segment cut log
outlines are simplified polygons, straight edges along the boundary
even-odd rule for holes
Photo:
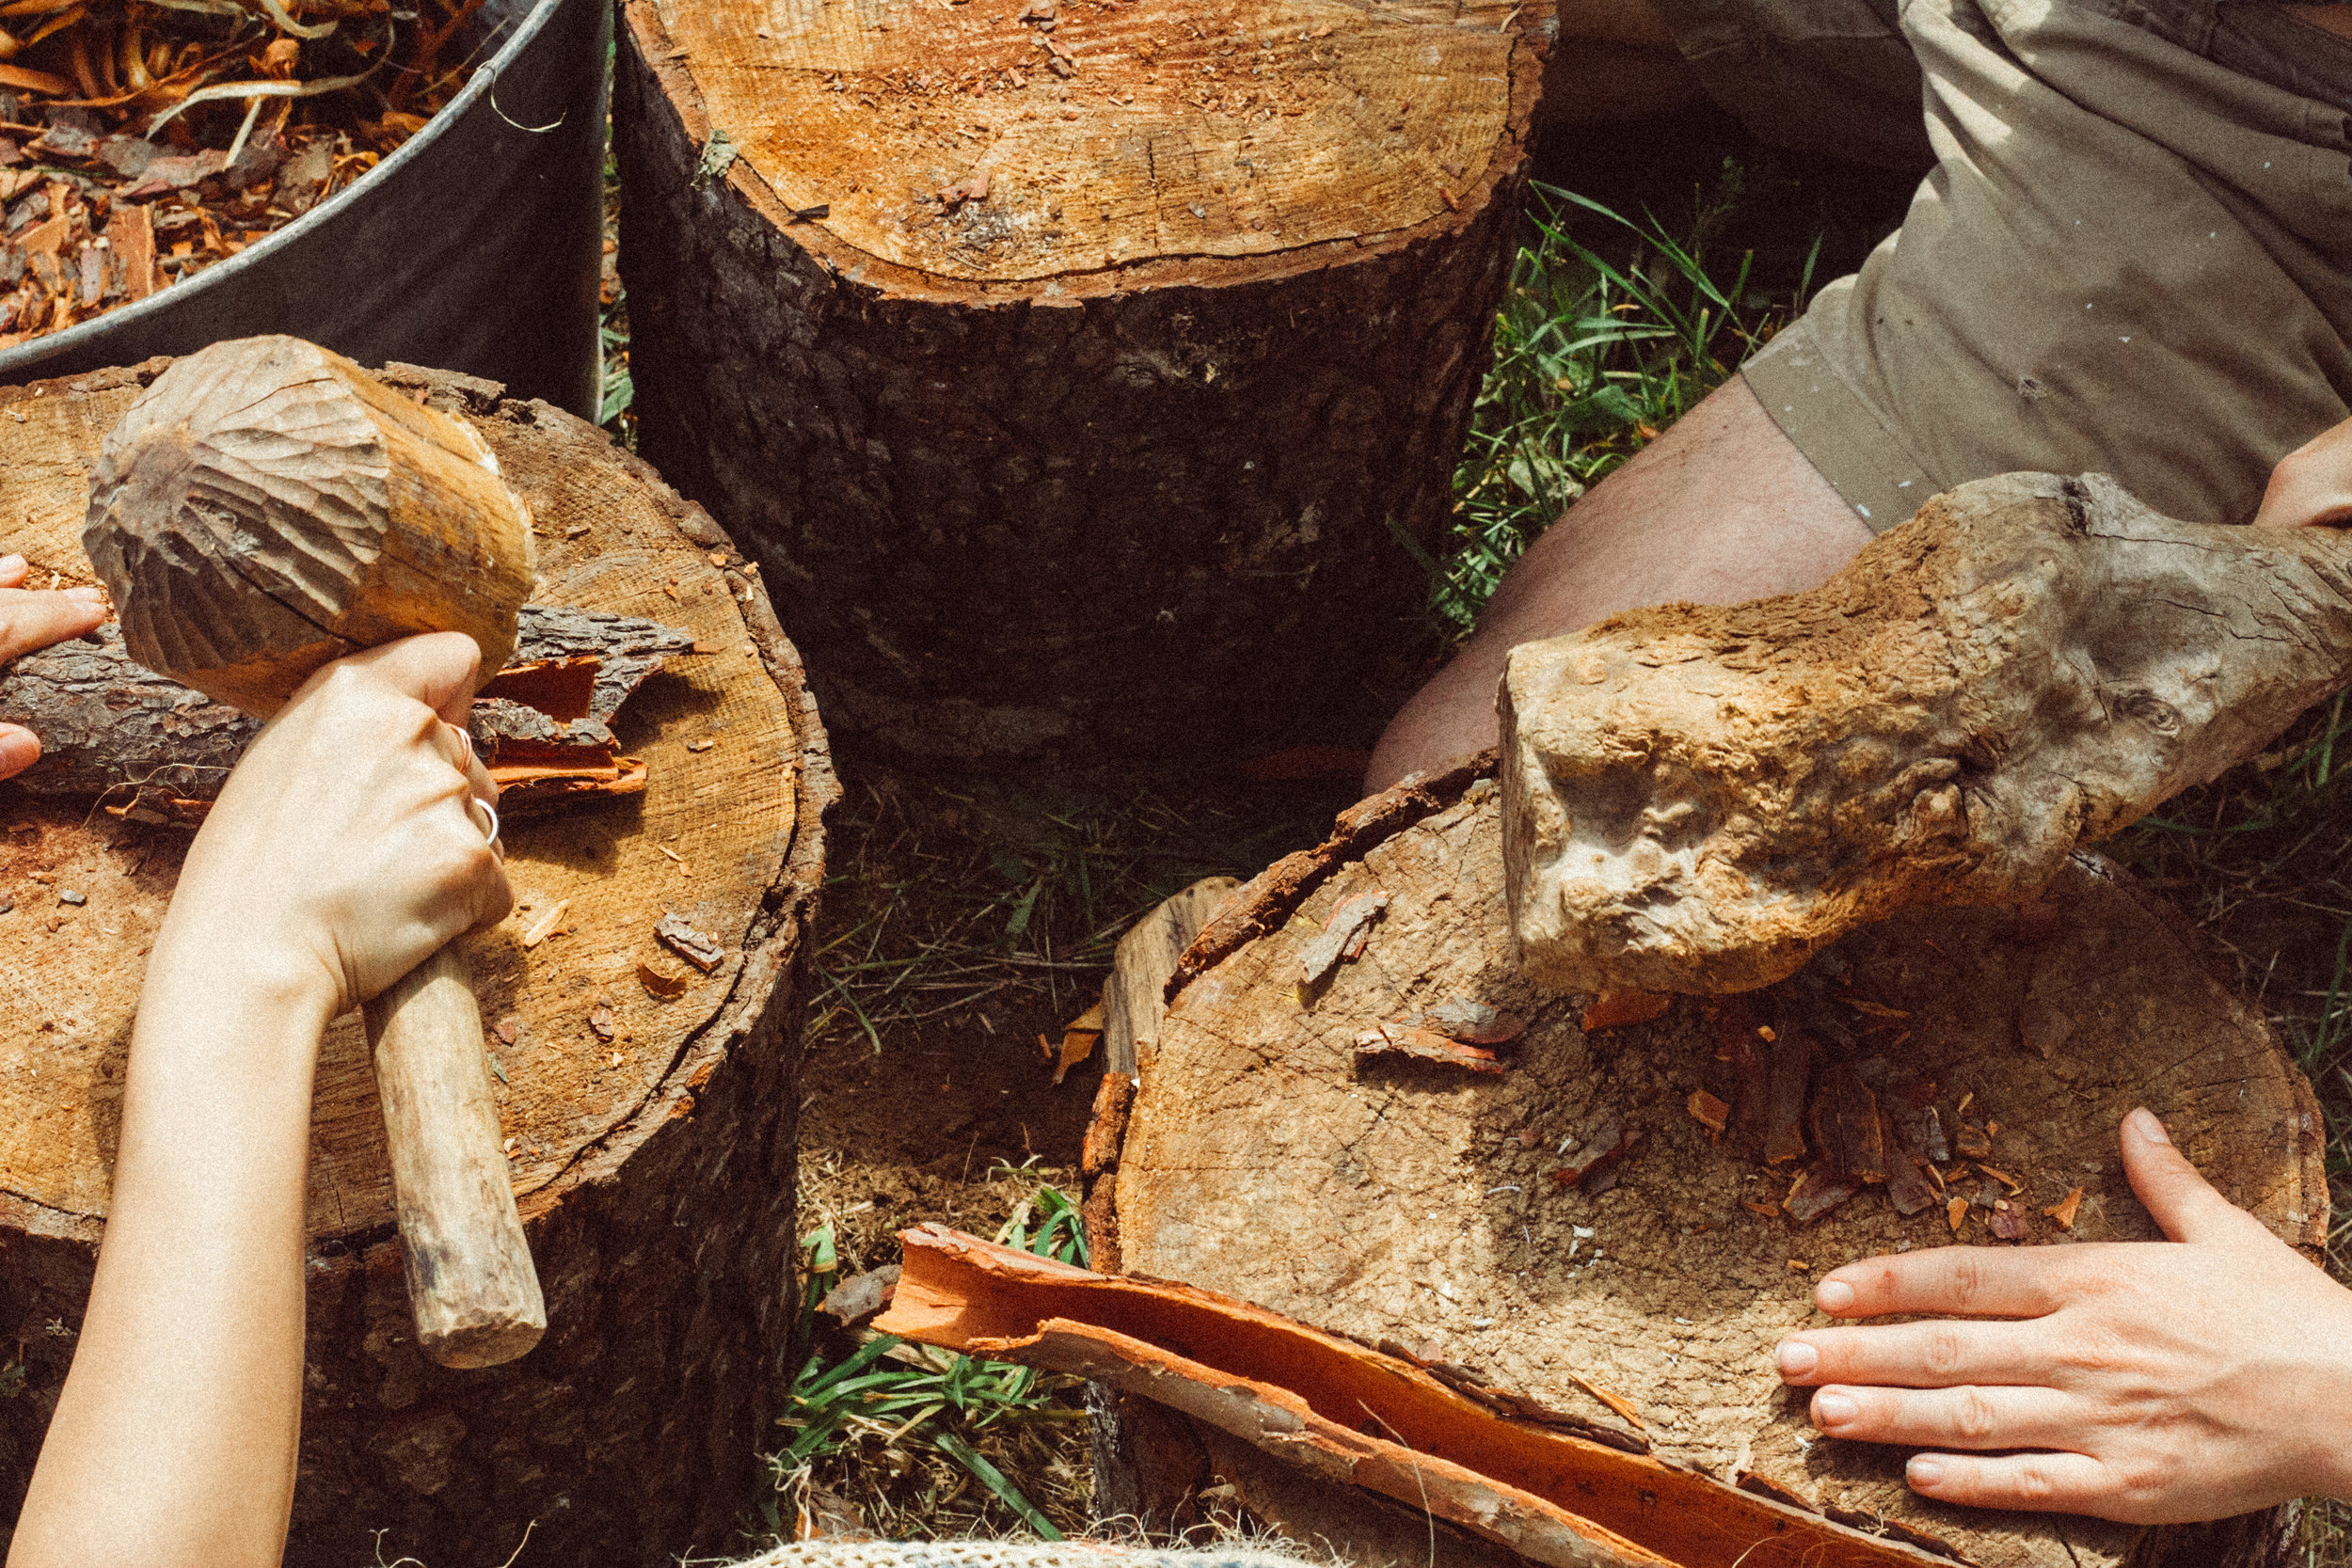
[[[112,623],[87,636],[23,657],[0,671],[0,719],[26,725],[42,738],[42,757],[12,783],[33,794],[96,797],[111,815],[137,821],[197,824],[261,725],[237,710],[154,674],[130,658]],[[539,604],[522,607],[515,659],[477,696],[470,723],[479,754],[501,787],[501,818],[643,791],[647,776],[643,759],[622,755],[611,726],[632,692],[670,657],[691,651],[694,639],[681,629],[636,618]]]
[[[357,1014],[332,1026],[321,1055],[313,1126],[305,1405],[289,1563],[348,1563],[407,1554],[434,1562],[503,1562],[532,1526],[531,1552],[558,1562],[615,1556],[651,1562],[731,1541],[773,1412],[772,1368],[790,1336],[796,976],[822,863],[820,812],[834,795],[821,725],[755,577],[710,520],[590,425],[479,381],[394,367],[388,384],[469,420],[538,521],[542,598],[571,610],[671,625],[708,653],[668,654],[611,727],[649,769],[644,792],[603,810],[515,822],[504,835],[519,908],[507,923],[462,944],[478,986],[516,1193],[548,1302],[547,1338],[523,1359],[489,1371],[448,1372],[418,1354],[393,1233],[382,1117]],[[1,1320],[24,1325],[25,1396],[0,1402],[0,1508],[20,1498],[74,1343],[103,1223],[127,1040],[145,952],[162,916],[188,837],[0,783],[0,947],[10,997],[0,1012]],[[77,541],[97,443],[162,363],[0,392],[0,546],[71,584],[93,580]],[[694,932],[719,955],[707,974],[656,939],[665,916]]]
[[[1810,1293],[1822,1269],[1863,1257],[1953,1240],[1940,1201],[1906,1216],[1883,1183],[1762,1160],[1762,1148],[1717,1136],[1689,1108],[1700,1090],[1739,1107],[1773,1087],[1731,1044],[1809,1038],[1810,1107],[1826,1136],[1867,1146],[1866,1101],[1925,1123],[1977,1126],[1989,1142],[1980,1161],[1944,1155],[1935,1176],[1962,1205],[1961,1242],[1992,1243],[2002,1201],[2036,1243],[2062,1235],[2042,1211],[2074,1200],[2072,1239],[2155,1239],[2119,1165],[2116,1128],[2130,1107],[2148,1103],[2217,1188],[2314,1258],[2327,1231],[2324,1138],[2314,1097],[2251,1009],[2216,978],[2186,923],[2121,870],[2090,859],[2069,861],[2028,922],[2003,907],[1916,912],[1852,932],[1754,1004],[1678,998],[1662,1016],[1587,1037],[1579,1023],[1585,998],[1539,990],[1514,962],[1502,889],[1500,796],[1491,776],[1468,768],[1363,802],[1322,850],[1293,858],[1247,887],[1195,945],[1120,1130],[1110,1203],[1091,1194],[1087,1212],[1116,1219],[1120,1270],[1216,1291],[1506,1390],[1650,1454],[1869,1530],[1945,1543],[1981,1568],[2115,1568],[2154,1560],[2280,1568],[2279,1513],[2207,1530],[1973,1512],[1926,1501],[1902,1484],[1903,1450],[1820,1439],[1772,1370],[1771,1348],[1787,1331],[1818,1324]],[[1499,1076],[1356,1055],[1363,1028],[1459,998],[1529,1020]],[[1338,902],[1375,884],[1392,900],[1365,954],[1301,1005],[1296,966]],[[1610,1124],[1646,1148],[1616,1164],[1605,1194],[1557,1180]],[[2020,1043],[2016,1021],[2028,997],[2066,996],[2076,1032],[2048,1057]],[[1804,1225],[1783,1206],[1803,1180],[1809,1206],[1849,1189]]]
[[[2122,829],[2169,797],[2250,757],[2312,704],[2352,681],[2352,531],[2323,528],[2273,531],[2180,522],[2154,515],[2106,477],[2013,474],[1971,483],[1933,499],[1816,591],[1727,607],[1674,605],[1636,610],[1512,653],[1502,689],[1505,850],[1514,933],[1530,974],[1556,990],[1744,990],[1784,977],[1844,931],[1915,906],[2011,903],[2033,896],[2081,844]]]
[[[1149,7],[1118,0],[880,0],[862,7],[633,0],[624,8],[614,100],[636,405],[644,450],[766,564],[834,723],[959,765],[1046,750],[1241,755],[1263,739],[1367,737],[1412,671],[1428,579],[1412,552],[1435,547],[1516,238],[1528,135],[1554,8],[1549,0],[1362,8],[1303,0]]]

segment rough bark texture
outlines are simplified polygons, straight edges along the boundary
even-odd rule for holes
[[[2114,1139],[2122,1114],[2148,1103],[2223,1193],[2314,1254],[2327,1230],[2324,1142],[2314,1099],[2249,1007],[2215,978],[2185,923],[2122,873],[2091,859],[2070,860],[2034,905],[1915,912],[1853,932],[1755,1002],[1677,1000],[1649,1021],[1584,1032],[1585,997],[1545,992],[1515,962],[1502,886],[1502,827],[1494,782],[1457,775],[1440,785],[1424,779],[1360,805],[1311,868],[1286,862],[1252,883],[1196,943],[1136,1091],[1113,1177],[1121,1268],[1227,1292],[1576,1414],[1656,1454],[1875,1528],[1877,1519],[1946,1542],[1983,1568],[2092,1568],[2196,1560],[2221,1568],[2282,1565],[2280,1519],[2148,1532],[2089,1520],[1969,1513],[1921,1500],[1901,1484],[1902,1451],[1820,1439],[1770,1368],[1769,1346],[1813,1316],[1812,1280],[1836,1262],[1953,1239],[1941,1202],[1907,1218],[1872,1184],[1803,1226],[1781,1208],[1799,1167],[1764,1168],[1737,1115],[1720,1140],[1692,1109],[1698,1091],[1738,1100],[1736,1045],[1775,1006],[1811,1037],[1815,1092],[1849,1070],[1899,1111],[1932,1108],[1959,1148],[1937,1164],[1947,1192],[1964,1197],[1960,1240],[1991,1243],[1995,1202],[2010,1202],[2034,1243],[2154,1238],[2122,1172]],[[1429,1063],[1358,1063],[1352,1041],[1362,1029],[1463,999],[1530,1020],[1497,1078]],[[1361,957],[1301,995],[1297,959],[1338,902],[1374,886],[1392,900]],[[1579,1186],[1563,1181],[1603,1140],[1630,1152]],[[2081,1187],[2070,1231],[2044,1214]]]
[[[648,789],[612,809],[511,825],[508,866],[521,906],[512,921],[465,944],[481,990],[516,1189],[548,1302],[548,1337],[522,1360],[486,1371],[449,1372],[418,1354],[391,1223],[381,1118],[357,1016],[337,1022],[324,1046],[313,1127],[306,1399],[290,1562],[344,1565],[409,1554],[436,1564],[503,1562],[535,1520],[526,1561],[652,1561],[727,1551],[773,1411],[773,1369],[790,1333],[798,968],[821,870],[821,811],[834,794],[821,725],[755,577],[711,521],[593,428],[543,404],[506,401],[487,383],[393,367],[389,380],[469,420],[540,522],[544,595],[552,602],[671,623],[715,652],[671,657],[616,721],[622,740],[650,761]],[[141,969],[187,839],[0,784],[0,958],[10,990],[0,1022],[0,1318],[25,1337],[24,1384],[0,1405],[0,1511],[20,1497],[74,1342],[103,1222],[125,1048]],[[74,583],[90,579],[78,546],[85,466],[154,366],[0,392],[0,546]],[[711,973],[681,963],[653,934],[666,911],[721,949]],[[659,1001],[637,977],[640,964],[683,982],[675,1000]]]
[[[1812,1510],[1661,1461],[1629,1445],[1595,1441],[1581,1419],[1496,1394],[1454,1368],[1434,1367],[1384,1345],[1377,1349],[1232,1298],[1185,1284],[1097,1274],[931,1225],[903,1232],[905,1269],[877,1330],[955,1350],[1091,1376],[1266,1449],[1307,1473],[1406,1502],[1551,1568],[1932,1568],[1911,1543],[1862,1532]]]
[[[1023,0],[772,9],[637,0],[624,8],[614,107],[624,186],[622,263],[637,330],[632,363],[644,449],[767,564],[834,725],[960,763],[1087,746],[1132,753],[1204,753],[1323,724],[1335,736],[1370,735],[1409,675],[1426,578],[1397,534],[1433,546],[1508,266],[1550,6],[1488,0],[1359,9],[1260,0],[1233,8],[1065,2],[1051,34],[1016,20]]]
[[[2154,515],[2105,477],[2015,474],[1961,486],[1875,542],[1820,590],[1737,606],[1649,608],[1513,652],[1502,688],[1505,851],[1514,933],[1530,975],[1556,990],[1744,990],[1784,977],[1841,933],[1912,907],[2010,902],[2033,895],[2075,850],[2254,753],[2312,703],[2352,679],[2352,534],[2330,528],[2271,531],[2179,522]]]
[[[32,794],[98,797],[113,815],[144,821],[197,822],[260,727],[258,721],[136,665],[123,648],[119,625],[110,623],[87,636],[24,657],[0,671],[0,718],[24,724],[42,737],[41,759],[11,783]],[[502,818],[595,796],[635,793],[644,786],[644,769],[626,768],[611,727],[629,695],[670,657],[691,651],[693,639],[676,628],[632,617],[528,604],[521,610],[515,659],[477,698],[470,723],[479,753],[501,784]]]

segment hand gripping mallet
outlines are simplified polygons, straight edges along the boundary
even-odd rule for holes
[[[318,667],[358,650],[427,631],[464,631],[479,643],[485,675],[507,662],[534,575],[530,517],[471,428],[387,389],[348,360],[294,338],[263,337],[218,344],[173,363],[107,435],[94,474],[84,547],[113,595],[129,654],[150,669],[262,718],[273,714]],[[461,1369],[497,1365],[526,1353],[545,1331],[544,1300],[516,1209],[486,1064],[483,1025],[462,957],[444,947],[363,1009],[386,1119],[394,1202],[421,1349],[438,1364]]]

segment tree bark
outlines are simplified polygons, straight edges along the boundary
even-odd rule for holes
[[[1532,976],[1557,990],[1747,990],[1788,975],[1845,930],[1920,905],[2007,903],[2033,896],[2076,849],[2258,752],[2310,705],[2352,681],[2352,538],[2335,529],[2263,530],[2180,522],[2153,513],[2104,475],[2019,474],[1979,481],[1934,499],[1818,589],[1736,606],[1654,606],[1513,650],[1502,689],[1505,852],[1514,935]]]
[[[197,823],[260,728],[259,721],[140,667],[123,649],[119,626],[111,622],[87,636],[26,656],[0,672],[0,718],[27,726],[42,738],[42,756],[13,783],[29,793],[97,798],[109,814],[134,821]],[[469,722],[479,755],[501,786],[501,817],[642,791],[646,774],[642,760],[622,756],[611,727],[631,693],[671,656],[691,652],[694,639],[677,628],[631,617],[544,605],[524,606],[515,658],[477,697]]]
[[[1502,882],[1502,827],[1491,761],[1364,801],[1326,844],[1262,875],[1194,942],[1088,1214],[1115,1216],[1120,1269],[1226,1292],[1410,1356],[1475,1388],[1510,1390],[1670,1460],[1863,1528],[1944,1542],[1984,1568],[2108,1568],[2194,1560],[2219,1568],[2275,1568],[2288,1529],[2280,1513],[2217,1526],[2143,1530],[2085,1519],[1979,1513],[1930,1503],[1902,1485],[1902,1451],[1819,1440],[1770,1370],[1769,1349],[1784,1332],[1812,1323],[1811,1285],[1821,1270],[1864,1256],[1955,1240],[1944,1197],[1959,1196],[1959,1242],[2154,1239],[2115,1153],[2120,1117],[2148,1103],[2218,1189],[2314,1258],[2327,1233],[2324,1138],[2313,1095],[2250,1007],[2219,980],[2185,922],[2115,866],[2077,858],[2032,905],[1915,912],[1850,933],[1795,977],[1752,998],[1609,1006],[1537,989],[1515,963]],[[1493,1077],[1434,1062],[1359,1058],[1354,1042],[1370,1026],[1457,1027],[1467,1003],[1526,1021]],[[1944,1138],[1935,1201],[1906,1213],[1892,1180],[1863,1180],[1853,1098],[1867,1093],[1893,1125],[1876,1158],[1909,1158],[1915,1120],[1932,1110]],[[1742,1074],[1749,1050],[1777,1054],[1803,1037],[1812,1096],[1792,1116],[1803,1159],[1768,1169],[1742,1101],[1771,1104],[1771,1074]],[[1391,897],[1360,957],[1302,990],[1298,958],[1341,902],[1376,888]],[[1793,1182],[1851,1189],[1804,1224]]]
[[[636,403],[644,450],[721,517],[792,592],[783,603],[834,722],[916,755],[987,762],[1059,750],[1191,756],[1301,735],[1357,740],[1374,732],[1417,664],[1428,581],[1413,551],[1435,551],[1513,248],[1550,4],[1343,8],[1297,0],[1152,8],[1112,0],[979,0],[953,7],[887,0],[856,10],[638,0],[624,8],[615,98]]]
[[[392,1225],[382,1121],[357,1015],[336,1022],[323,1049],[313,1127],[306,1392],[290,1563],[351,1563],[408,1554],[432,1562],[502,1562],[531,1528],[530,1561],[656,1560],[726,1551],[756,1488],[756,1457],[773,1417],[773,1370],[792,1333],[794,1083],[803,942],[822,869],[821,810],[835,796],[822,727],[756,577],[707,517],[582,421],[470,379],[392,367],[388,382],[470,422],[538,521],[544,597],[569,610],[673,625],[707,653],[672,654],[612,722],[621,743],[648,760],[647,788],[608,810],[516,823],[505,832],[517,914],[463,945],[479,986],[514,1185],[548,1307],[547,1338],[520,1361],[485,1371],[449,1371],[418,1354]],[[0,1405],[0,1508],[20,1497],[73,1346],[105,1212],[122,1066],[143,957],[167,900],[187,837],[0,784],[0,950],[12,992],[0,1011],[1,1323],[17,1323],[25,1370]],[[78,540],[85,465],[157,364],[0,392],[10,461],[0,468],[0,545],[72,583],[91,580]],[[698,934],[718,955],[708,973],[654,936],[666,916]]]

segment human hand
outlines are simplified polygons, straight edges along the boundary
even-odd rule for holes
[[[0,667],[19,657],[94,629],[105,619],[103,591],[93,586],[55,591],[26,591],[22,588],[30,567],[21,555],[0,556]],[[0,780],[10,778],[34,764],[41,752],[35,734],[22,726],[0,722]]]
[[[2344,1426],[2352,1408],[2352,1294],[2206,1183],[2147,1110],[2126,1117],[2121,1142],[2131,1184],[2170,1242],[2019,1248],[1951,1247],[1867,1260],[1833,1271],[1816,1288],[1817,1306],[1831,1316],[1857,1318],[1899,1313],[1979,1319],[1818,1330],[1794,1335],[1778,1348],[1783,1381],[1816,1388],[1813,1423],[1828,1436],[1919,1448],[1906,1473],[1913,1490],[1942,1501],[1985,1507],[2080,1513],[2132,1523],[2169,1523],[2226,1517],[2305,1495],[2352,1493]]]
[[[2307,526],[2352,527],[2352,419],[2331,428],[2280,461],[2273,470],[2254,522],[2257,527],[2290,528]]]
[[[189,958],[324,1002],[330,1017],[377,993],[454,937],[504,917],[512,894],[485,830],[498,790],[473,755],[461,725],[478,679],[479,649],[468,636],[444,633],[404,640],[331,663],[310,679],[262,732],[230,776],[191,847],[158,942],[156,959]]]

